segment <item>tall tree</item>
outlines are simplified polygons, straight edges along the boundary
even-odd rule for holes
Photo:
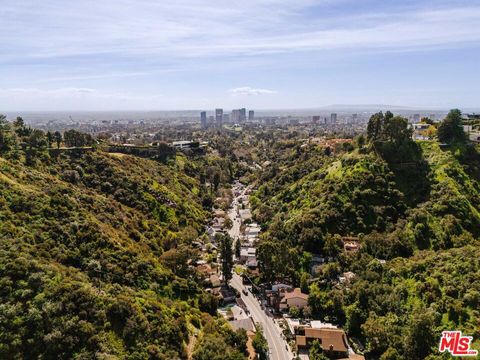
[[[241,249],[241,243],[239,239],[237,239],[235,243],[235,255],[238,259],[240,257]]]
[[[32,129],[28,127],[25,126],[25,123],[22,117],[17,117],[15,121],[13,123],[14,130],[17,135],[21,137],[27,136],[31,135],[32,131]]]
[[[27,165],[33,165],[41,150],[46,148],[47,144],[45,134],[42,130],[37,129],[33,129],[31,133],[25,140],[26,146],[28,147],[25,151],[25,155],[26,155],[25,159]]]
[[[8,151],[11,147],[14,142],[14,137],[11,132],[11,128],[10,124],[7,120],[5,115],[0,114],[0,151]]]
[[[258,357],[258,359],[263,360],[267,360],[268,358],[268,344],[263,334],[263,329],[259,326],[257,326],[255,335],[252,341],[252,346],[253,346]]]
[[[34,129],[31,134],[27,139],[27,144],[30,150],[33,149],[38,149],[43,148],[47,145],[46,141],[45,134],[42,130],[36,129]]]
[[[461,111],[457,109],[454,109],[449,112],[447,116],[439,125],[437,134],[440,142],[444,143],[465,142],[466,140],[466,136],[462,126],[462,115]]]
[[[383,136],[386,140],[394,142],[399,143],[405,142],[411,140],[412,132],[408,125],[408,120],[400,116],[396,116],[388,119],[386,118],[384,127],[383,132]]]
[[[224,223],[224,228],[227,229],[231,229],[233,225],[233,223],[230,217],[226,215]]]
[[[91,146],[93,143],[93,139],[91,135],[87,134],[72,129],[67,131],[66,131],[63,136],[66,146],[71,147],[76,147]]]
[[[434,123],[434,121],[428,117],[423,117],[420,121],[420,123],[424,123],[426,124],[433,125]]]
[[[216,240],[219,246],[222,266],[222,272],[224,279],[226,285],[232,277],[233,261],[233,242],[231,237],[227,233],[226,235],[220,234],[216,234]]]
[[[46,135],[48,146],[50,149],[52,146],[52,144],[54,140],[54,136],[49,130]]]
[[[217,191],[220,183],[220,174],[217,170],[214,174],[213,178],[214,190]]]
[[[370,141],[375,141],[380,140],[381,135],[385,118],[382,112],[380,112],[371,116],[368,123],[367,128],[367,139]]]
[[[22,117],[18,116],[14,122],[13,123],[14,127],[19,128],[24,127],[25,125],[24,121]]]
[[[57,146],[57,148],[59,148],[62,141],[62,136],[60,132],[59,131],[55,131],[54,136],[55,141]]]
[[[401,142],[408,141],[411,137],[412,131],[408,126],[408,120],[399,116],[394,116],[392,112],[388,111],[384,114],[381,112],[372,115],[367,126],[367,137],[369,141],[387,141],[399,143]]]
[[[359,135],[356,140],[358,148],[361,149],[364,147],[365,143],[365,139],[364,135]]]

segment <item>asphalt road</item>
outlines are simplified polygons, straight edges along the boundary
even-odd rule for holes
[[[293,358],[293,354],[288,350],[287,342],[282,338],[282,333],[280,328],[275,322],[272,316],[267,314],[261,307],[259,302],[249,291],[247,296],[245,296],[242,291],[247,289],[242,283],[241,277],[234,273],[230,285],[239,291],[244,302],[255,322],[261,325],[269,347],[270,357],[271,360],[290,360]],[[235,197],[233,207],[228,214],[233,223],[232,228],[228,231],[230,236],[235,240],[240,236],[240,226],[241,222],[237,211],[238,209],[238,197]],[[246,189],[243,190],[240,196],[245,194]]]
[[[275,322],[272,316],[267,315],[261,308],[259,301],[250,293],[246,297],[241,291],[246,288],[242,283],[241,277],[236,274],[234,274],[232,279],[229,284],[241,293],[241,296],[255,322],[261,325],[269,347],[270,359],[275,360],[291,360],[294,355],[287,350],[287,343],[282,337],[281,329]]]
[[[246,186],[242,191],[240,195],[235,197],[233,201],[233,207],[229,210],[228,215],[232,221],[234,223],[233,224],[232,228],[228,230],[229,235],[231,236],[234,241],[233,244],[234,245],[236,240],[240,235],[240,230],[241,220],[239,215],[238,214],[238,199],[245,194],[246,190]]]

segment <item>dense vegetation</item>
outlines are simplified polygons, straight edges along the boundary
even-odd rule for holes
[[[117,358],[140,359],[169,359],[186,358],[190,354],[195,359],[223,359],[225,353],[231,354],[231,359],[244,359],[246,337],[242,334],[235,334],[216,314],[216,300],[200,288],[196,272],[186,262],[196,256],[189,244],[203,232],[213,194],[206,184],[212,177],[226,177],[215,159],[202,160],[208,172],[200,179],[198,163],[178,154],[164,163],[117,154],[109,154],[89,148],[51,150],[61,145],[81,147],[95,144],[88,136],[73,132],[57,137],[26,127],[20,119],[11,125],[3,116],[0,120],[0,359],[107,359]]]
[[[216,314],[217,300],[202,290],[198,276],[188,263],[199,255],[190,243],[201,237],[213,203],[226,210],[230,194],[226,186],[235,177],[258,185],[251,199],[255,219],[264,227],[257,252],[263,281],[288,280],[309,294],[309,305],[302,314],[344,326],[356,350],[364,350],[367,359],[438,359],[435,350],[442,330],[461,330],[475,338],[474,348],[479,348],[480,268],[480,155],[463,134],[460,111],[452,111],[442,123],[434,124],[426,118],[432,141],[413,142],[406,120],[389,112],[372,115],[366,134],[332,148],[304,140],[319,135],[290,129],[255,129],[238,132],[210,134],[213,151],[204,156],[170,155],[156,161],[102,151],[102,141],[78,132],[48,133],[26,127],[21,118],[11,124],[0,116],[0,358],[91,359],[123,358],[134,359],[244,359],[246,351],[246,333],[233,331]],[[357,239],[361,246],[359,252],[345,253],[342,239]],[[219,240],[222,258],[231,259],[231,238]],[[266,354],[264,339],[259,331],[253,345],[260,357]],[[313,257],[326,258],[326,264],[312,268]],[[339,281],[345,271],[356,274],[346,281]],[[315,345],[311,352],[314,358],[324,357]],[[230,270],[230,260],[221,265]]]
[[[349,335],[365,344],[365,353],[369,359],[423,359],[432,354],[443,329],[461,329],[476,339],[478,348],[480,312],[479,264],[480,211],[479,156],[475,147],[467,143],[461,129],[460,113],[453,110],[437,129],[446,146],[435,141],[413,142],[407,120],[387,112],[376,114],[370,119],[366,139],[361,136],[356,139],[352,148],[345,148],[333,155],[313,144],[301,147],[294,143],[280,152],[274,165],[259,173],[257,179],[258,189],[252,199],[255,217],[267,229],[257,250],[264,280],[288,279],[309,293],[309,315],[345,326]],[[358,239],[361,246],[359,253],[347,254],[343,251],[342,238]],[[328,262],[312,273],[310,266],[313,255],[325,257]],[[339,276],[349,270],[356,276],[346,284],[339,282]]]

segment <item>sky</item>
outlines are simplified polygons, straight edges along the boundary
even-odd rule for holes
[[[459,1],[433,0],[208,0],[0,0],[0,111],[105,110],[179,110],[247,107],[257,109],[315,108],[335,104],[385,104],[433,109],[480,108],[480,0]]]

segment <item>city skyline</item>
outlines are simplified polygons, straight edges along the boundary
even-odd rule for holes
[[[477,95],[468,85],[480,80],[476,58],[480,53],[480,30],[476,24],[480,14],[480,1],[406,1],[402,2],[370,0],[359,3],[351,0],[245,1],[240,4],[185,0],[167,4],[149,0],[116,2],[112,0],[66,4],[57,0],[46,0],[40,5],[32,1],[17,2],[6,0],[0,11],[4,25],[0,31],[1,68],[0,111],[137,110],[210,109],[221,103],[224,108],[282,109],[323,107],[332,104],[387,104],[429,109],[478,108]]]

